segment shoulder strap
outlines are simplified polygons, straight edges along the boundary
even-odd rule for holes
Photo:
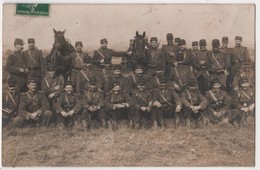
[[[77,54],[76,52],[77,56],[76,61],[78,58],[83,65],[84,63],[81,58],[78,52]]]
[[[210,95],[211,95],[215,102],[217,102],[218,101],[216,97],[212,92],[213,91],[209,90]]]
[[[86,79],[88,82],[89,80],[89,79],[87,75],[82,71],[84,70],[81,70],[81,72]]]
[[[67,103],[70,108],[71,106],[69,102],[66,94],[65,95],[65,100]]]
[[[212,56],[214,60],[221,69],[224,69],[222,67],[215,57],[214,53],[212,51]]]
[[[97,52],[102,56],[103,60],[105,57],[98,49]]]
[[[17,105],[17,104],[14,99],[12,95],[11,95],[9,91],[8,90],[8,94],[13,103],[13,104]]]
[[[159,89],[159,93],[162,98],[167,104],[171,105],[173,104],[169,102],[163,95]]]
[[[182,85],[182,81],[181,80],[178,72],[176,68],[177,67],[174,67],[176,74],[177,77],[180,83],[180,85]]]
[[[192,105],[193,105],[192,98],[190,93],[186,88],[186,91],[190,100]]]
[[[248,96],[244,90],[241,90],[244,95],[250,100],[251,98]]]
[[[50,86],[46,78],[44,78],[46,84],[49,89],[50,87]]]
[[[136,85],[137,83],[137,81],[135,75],[133,73],[132,77],[133,75],[133,80]]]

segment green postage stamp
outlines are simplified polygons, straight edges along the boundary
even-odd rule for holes
[[[16,4],[16,15],[22,15],[39,16],[49,16],[49,4],[24,4],[18,3],[20,4]]]

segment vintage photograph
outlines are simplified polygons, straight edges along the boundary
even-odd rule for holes
[[[256,4],[93,4],[55,4],[3,3],[2,40],[2,144],[1,149],[2,167],[133,167],[255,167],[255,67],[255,21]]]

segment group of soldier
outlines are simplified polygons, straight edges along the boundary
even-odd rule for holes
[[[192,42],[192,49],[187,49],[185,39],[175,38],[170,32],[166,36],[167,44],[158,49],[158,41],[157,37],[152,37],[146,48],[145,57],[146,63],[137,63],[131,71],[123,74],[121,64],[112,65],[112,57],[120,57],[124,56],[131,57],[133,51],[119,52],[107,48],[108,43],[106,39],[101,39],[101,47],[94,51],[93,58],[83,51],[83,43],[78,40],[75,44],[76,52],[71,54],[73,59],[73,66],[68,80],[64,80],[64,76],[55,74],[55,66],[51,64],[45,64],[41,50],[37,49],[33,38],[28,39],[28,50],[23,51],[23,39],[16,38],[14,44],[15,50],[7,57],[6,69],[9,73],[7,88],[3,94],[3,125],[9,125],[13,127],[36,126],[49,126],[56,123],[61,128],[74,126],[88,128],[95,122],[100,126],[105,128],[109,126],[116,128],[119,122],[125,120],[132,128],[150,127],[154,128],[168,126],[172,123],[174,127],[183,126],[194,126],[223,123],[229,123],[235,126],[246,124],[248,116],[254,114],[255,101],[254,92],[254,75],[247,47],[241,46],[242,37],[235,36],[235,48],[228,48],[228,37],[222,37],[222,46],[217,38],[212,41],[212,50],[207,50],[207,43],[205,39]]]

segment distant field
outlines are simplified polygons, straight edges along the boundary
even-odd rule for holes
[[[94,129],[87,131],[72,129],[62,131],[55,128],[46,129],[42,128],[37,129],[33,128],[20,129],[8,131],[3,131],[2,163],[4,167],[24,167],[47,166],[73,166],[77,167],[88,166],[179,166],[238,166],[249,166],[251,167],[255,165],[255,135],[254,120],[251,116],[248,126],[239,128],[232,127],[230,124],[212,125],[196,129],[179,128],[175,129],[171,127],[166,129],[150,130],[151,129],[132,130],[121,124],[119,131],[113,131],[110,129]]]

